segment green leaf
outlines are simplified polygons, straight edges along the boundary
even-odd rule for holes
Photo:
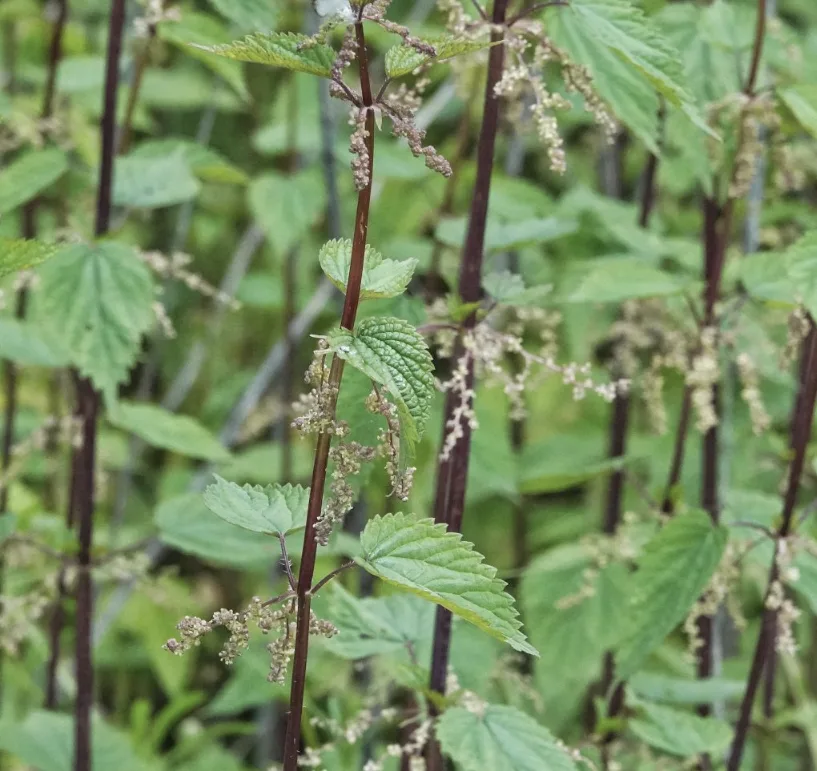
[[[597,434],[584,435],[574,433],[556,435],[540,441],[526,444],[523,450],[520,465],[519,491],[526,494],[536,494],[557,492],[569,489],[583,482],[598,476],[621,462],[610,459],[603,449],[603,439]]]
[[[552,285],[545,285],[527,288],[521,276],[506,271],[489,274],[484,278],[482,284],[487,293],[492,296],[497,303],[506,305],[519,306],[536,305],[552,292]]]
[[[40,268],[41,286],[34,296],[35,316],[46,331],[64,344],[74,365],[111,399],[115,399],[117,385],[124,381],[139,352],[141,336],[152,324],[153,283],[149,271],[129,246],[111,240],[95,244],[77,244],[64,249]]]
[[[249,177],[244,171],[228,161],[216,151],[209,147],[200,144],[192,140],[180,138],[167,138],[144,142],[132,152],[131,157],[150,158],[160,157],[164,159],[175,154],[180,154],[195,176],[204,181],[217,183],[242,185],[249,183]]]
[[[795,292],[795,301],[800,301],[813,316],[817,316],[817,231],[811,231],[805,235],[798,241],[785,253],[788,261],[788,275]]]
[[[745,689],[745,680],[728,680],[721,678],[685,679],[657,673],[643,671],[636,674],[627,683],[634,693],[643,698],[663,703],[687,705],[694,705],[723,700],[735,700],[743,696]]]
[[[49,148],[41,150],[30,150],[20,155],[13,161],[5,166],[0,177],[0,215],[5,214],[36,197],[63,175],[68,170],[68,160],[66,154],[58,148]]]
[[[12,757],[39,771],[71,771],[73,767],[74,726],[72,715],[36,710],[29,713],[22,723],[0,722],[0,747]],[[146,771],[148,766],[139,758],[126,735],[115,729],[99,718],[94,718],[92,728],[92,771]]]
[[[290,176],[273,173],[267,173],[255,179],[248,189],[249,204],[255,219],[264,231],[271,245],[278,254],[284,254],[299,243],[322,216],[325,208],[325,192],[322,179],[315,169],[307,169]]]
[[[214,461],[222,461],[230,459],[230,453],[213,434],[192,417],[175,414],[157,405],[128,401],[120,401],[111,411],[109,422],[116,427],[134,434],[152,446],[168,450],[192,458]]]
[[[817,138],[817,84],[799,84],[778,91],[779,97],[789,109],[800,124],[808,133]]]
[[[339,633],[326,641],[325,646],[336,655],[353,661],[375,655],[390,654],[406,650],[409,645],[416,651],[433,628],[434,606],[420,598],[411,594],[397,593],[384,597],[360,599],[351,594],[338,582],[333,582],[331,598],[326,609],[329,618],[338,629]]]
[[[437,722],[436,733],[444,753],[452,758],[462,771],[556,771],[575,771],[576,766],[573,760],[548,731],[527,714],[511,706],[488,704],[483,711],[478,712],[459,707],[448,708]]]
[[[330,46],[315,43],[307,36],[300,34],[274,32],[276,33],[256,33],[224,45],[197,45],[197,47],[212,54],[241,61],[259,63],[329,78],[337,54]]]
[[[628,631],[617,653],[617,677],[623,680],[635,673],[648,656],[683,619],[705,588],[721,559],[728,536],[725,528],[713,525],[708,515],[701,510],[691,510],[672,519],[646,546],[633,579],[633,591],[628,612]]]
[[[435,51],[435,56],[428,55],[407,44],[401,44],[393,47],[387,51],[385,59],[386,75],[390,78],[400,77],[409,74],[423,64],[434,61],[442,61],[490,47],[492,43],[485,41],[477,41],[457,38],[452,36],[446,36],[441,38],[424,40],[423,42],[433,46]]]
[[[14,534],[17,528],[18,521],[16,515],[9,513],[4,514],[0,514],[0,544],[1,544],[12,535]]]
[[[60,367],[69,364],[69,358],[56,339],[48,335],[37,325],[30,322],[3,316],[0,320],[0,358],[14,362],[18,364],[48,367]]]
[[[226,522],[254,532],[275,535],[283,535],[305,527],[310,490],[300,486],[274,484],[263,487],[246,484],[241,486],[216,475],[216,483],[208,486],[203,493],[203,500],[208,509]]]
[[[432,374],[432,359],[426,343],[411,324],[401,319],[390,317],[364,318],[358,325],[354,333],[341,328],[330,333],[327,339],[331,348],[336,354],[376,382],[385,386],[396,401],[400,415],[403,433],[410,444],[420,439],[429,416],[431,402],[434,392],[434,380]]]
[[[187,54],[199,59],[217,75],[224,79],[242,99],[249,100],[250,96],[246,86],[242,68],[234,62],[212,57],[205,53],[215,48],[220,48],[229,43],[230,36],[223,24],[213,17],[186,9],[181,20],[160,22],[158,30],[160,38],[179,47]]]
[[[212,515],[198,492],[174,497],[162,502],[156,510],[154,518],[161,540],[166,544],[185,554],[191,554],[210,563],[228,566],[243,570],[268,570],[281,553],[278,539],[261,539],[257,535],[236,527]]]
[[[411,515],[400,513],[378,516],[368,522],[361,536],[361,556],[355,559],[364,569],[387,582],[440,605],[517,650],[534,655],[539,654],[526,640],[511,596],[504,591],[505,582],[496,577],[496,569],[484,563],[482,555],[475,551],[472,544],[463,540],[460,534],[447,532],[445,525]]]
[[[612,258],[591,261],[588,266],[589,270],[580,281],[578,286],[565,298],[567,302],[584,303],[616,303],[631,299],[637,299],[672,295],[681,293],[690,283],[689,279],[670,273],[650,264],[639,258]]]
[[[277,8],[266,0],[209,0],[210,4],[225,18],[241,30],[256,31],[264,31],[274,29],[277,23],[279,13]]]
[[[28,269],[40,264],[54,255],[59,249],[58,245],[46,243],[31,239],[10,239],[0,237],[0,278],[24,269]]]
[[[144,156],[136,153],[117,159],[114,169],[113,198],[114,205],[136,208],[152,209],[165,207],[191,200],[198,195],[200,187],[191,169],[190,165],[181,152],[174,152],[164,156]]]
[[[627,721],[629,730],[645,743],[662,751],[676,756],[687,757],[704,753],[720,754],[728,747],[732,737],[732,728],[724,721],[711,717],[703,717],[687,712],[638,700],[635,704],[640,716]]]
[[[400,261],[383,258],[381,254],[367,244],[365,248],[363,274],[361,284],[361,299],[378,299],[394,297],[403,293],[408,286],[418,262],[416,258]],[[351,265],[352,240],[331,240],[322,247],[319,256],[320,265],[333,284],[344,292]]]
[[[577,230],[577,222],[554,217],[532,219],[514,222],[505,222],[489,219],[485,241],[485,250],[492,252],[519,249],[528,245],[549,242],[573,233]],[[464,239],[467,223],[466,218],[446,218],[441,220],[436,229],[435,236],[446,245],[457,248],[461,247]]]

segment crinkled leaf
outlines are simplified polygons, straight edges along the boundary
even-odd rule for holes
[[[364,266],[361,284],[361,299],[378,299],[394,297],[401,294],[406,290],[417,265],[417,259],[398,261],[386,258],[369,245],[365,245]],[[352,240],[331,240],[322,247],[319,256],[320,265],[333,284],[345,293],[351,262]]]
[[[23,269],[31,268],[43,262],[54,255],[59,247],[55,244],[51,244],[31,239],[14,239],[0,238],[0,278]]]
[[[208,509],[226,522],[254,532],[276,535],[285,535],[305,526],[309,496],[309,488],[289,484],[283,485],[275,484],[264,487],[246,484],[241,486],[216,475],[216,483],[208,486],[203,493],[203,500]]]
[[[460,534],[447,532],[445,525],[404,513],[378,516],[368,522],[361,536],[361,556],[355,560],[370,573],[390,583],[442,606],[517,650],[534,655],[539,654],[526,640],[511,596],[504,590],[505,582],[496,577],[496,569],[485,563],[483,556],[474,550],[473,544],[463,540]]]
[[[149,209],[166,207],[193,199],[198,195],[200,187],[191,169],[190,164],[181,152],[173,152],[163,156],[142,155],[135,153],[117,160],[114,168],[113,201],[116,205],[128,207]]]
[[[728,747],[732,736],[732,728],[724,721],[711,717],[703,717],[684,711],[639,700],[635,703],[639,716],[628,721],[628,727],[639,739],[663,752],[682,757],[687,757],[704,753],[720,754]]]
[[[685,277],[667,272],[638,258],[613,258],[592,261],[588,265],[589,270],[580,281],[578,286],[564,299],[569,302],[582,303],[616,303],[631,299],[637,299],[672,295],[681,293],[691,282]]]
[[[7,721],[0,723],[0,746],[9,756],[38,771],[71,771],[73,767],[74,726],[72,715],[36,710],[29,713],[23,722],[14,723]],[[150,767],[137,754],[127,735],[114,728],[99,718],[94,718],[92,728],[92,771],[146,771]]]
[[[633,580],[633,590],[628,611],[628,630],[617,653],[617,676],[623,680],[632,675],[686,615],[707,585],[721,559],[728,537],[726,529],[713,524],[705,511],[691,510],[672,519],[646,545]]]
[[[527,288],[522,277],[506,271],[489,274],[485,276],[482,283],[483,287],[494,300],[501,304],[516,306],[523,306],[536,304],[551,293],[552,285],[545,285]]]
[[[328,339],[330,347],[336,354],[376,382],[385,386],[395,400],[400,414],[402,433],[410,443],[416,441],[421,437],[428,419],[434,390],[431,355],[424,340],[411,324],[401,319],[390,317],[374,317],[361,320],[354,332],[340,328],[329,334]]]
[[[5,165],[0,176],[0,216],[6,213],[37,196],[63,175],[69,169],[66,153],[56,147],[39,150],[29,150]]]
[[[324,212],[325,190],[320,174],[314,169],[307,169],[289,177],[276,173],[267,173],[256,178],[249,187],[249,203],[254,217],[264,231],[272,247],[279,253],[285,253],[303,239]]]
[[[448,708],[437,722],[436,734],[444,753],[453,759],[461,771],[575,771],[577,767],[573,760],[549,731],[524,712],[511,706],[488,704],[483,711],[477,712],[461,707]]]
[[[193,458],[215,461],[223,461],[230,458],[230,454],[212,433],[190,416],[175,414],[155,404],[121,401],[110,411],[109,420],[112,425],[136,435],[152,446],[166,449]]]
[[[202,45],[196,46],[203,50],[219,56],[242,61],[259,63],[328,78],[337,55],[333,48],[324,44],[315,44],[307,36],[300,34],[275,32],[251,34],[242,39],[223,45]]]
[[[14,362],[18,364],[49,367],[60,367],[69,364],[69,358],[53,335],[49,335],[37,325],[29,321],[23,321],[9,317],[1,317],[0,322],[0,358]]]
[[[206,52],[229,45],[230,35],[224,25],[214,17],[192,11],[187,9],[179,21],[162,21],[159,26],[159,36],[164,40],[180,47],[187,54],[197,58],[230,85],[243,99],[248,100],[249,96],[242,68],[235,62],[209,56]]]
[[[424,40],[424,42],[434,47],[435,57],[419,51],[414,47],[404,44],[397,45],[387,51],[385,59],[386,75],[391,78],[400,77],[411,73],[418,67],[428,62],[445,60],[491,47],[491,42],[462,39],[451,36],[446,36],[441,38]]]
[[[108,241],[95,244],[77,244],[64,249],[39,269],[41,284],[35,295],[35,315],[40,324],[66,348],[73,364],[111,399],[116,397],[116,385],[125,380],[140,349],[141,336],[151,325],[153,318],[153,282],[148,269],[138,258],[131,247],[117,242]]]

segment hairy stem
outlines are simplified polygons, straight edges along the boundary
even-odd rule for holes
[[[309,632],[311,605],[311,593],[317,550],[315,527],[321,512],[331,441],[330,433],[321,433],[317,441],[297,589],[298,611],[290,697],[290,708],[284,746],[283,771],[297,771],[309,644]],[[366,117],[366,142],[370,165],[367,185],[359,192],[349,275],[347,281],[346,295],[340,323],[345,329],[353,330],[358,309],[369,220],[374,156],[374,110],[368,109]],[[373,104],[363,23],[358,21],[355,26],[357,41],[361,88],[364,107],[370,108]],[[336,356],[332,360],[329,377],[329,386],[334,390],[339,389],[343,373],[343,360]]]
[[[503,28],[506,20],[508,0],[495,0],[492,17],[493,30],[491,38],[494,45],[490,50],[484,104],[484,111],[477,152],[477,167],[475,184],[459,277],[459,295],[464,303],[479,301],[485,237],[491,183],[500,112],[500,102],[495,93],[495,88],[502,75],[504,64]],[[467,419],[461,422],[462,435],[451,454],[450,460],[441,462],[438,471],[435,505],[435,522],[447,524],[450,532],[460,532],[463,518],[472,429]],[[436,614],[431,667],[430,689],[442,695],[445,691],[451,636],[451,612],[438,605]],[[442,771],[443,761],[439,746],[432,741],[429,748],[429,771]],[[456,396],[449,392],[446,399],[443,432],[454,414]],[[471,358],[466,379],[466,388],[472,388],[474,376],[473,363]],[[475,326],[476,318],[473,313],[465,321],[464,327],[467,331]],[[461,341],[455,349],[455,360],[464,353]]]
[[[792,440],[793,459],[789,470],[780,524],[777,532],[776,546],[764,600],[764,608],[761,620],[761,629],[756,645],[744,695],[740,708],[733,741],[726,767],[727,771],[739,771],[749,731],[753,706],[770,654],[774,649],[777,627],[777,609],[769,606],[768,599],[775,583],[779,581],[780,575],[778,556],[781,541],[791,534],[794,523],[794,511],[810,438],[817,394],[817,329],[811,317],[809,332],[804,344],[804,354],[807,360],[802,388],[795,402],[794,412],[795,416]]]
[[[94,674],[92,656],[93,590],[91,572],[91,552],[93,541],[97,417],[100,405],[100,396],[91,382],[75,373],[77,402],[82,422],[82,446],[75,454],[72,484],[73,492],[73,504],[78,530],[78,566],[76,608],[76,671],[77,693],[75,709],[74,771],[91,771],[92,764],[91,741],[91,710],[93,699]],[[98,238],[107,234],[110,224],[113,170],[116,148],[116,111],[119,80],[119,64],[125,15],[125,0],[112,0],[109,29],[101,138],[101,167],[97,201],[95,231]]]

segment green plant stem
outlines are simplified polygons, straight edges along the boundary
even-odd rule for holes
[[[97,419],[101,401],[100,395],[91,382],[74,372],[78,410],[81,417],[82,447],[74,453],[72,488],[72,506],[77,525],[78,535],[76,607],[76,671],[77,693],[75,706],[74,771],[92,771],[91,712],[93,700],[94,676],[92,653],[93,587],[91,577],[94,513]],[[111,211],[113,171],[116,148],[116,112],[119,81],[119,65],[125,16],[125,0],[112,0],[109,27],[101,139],[101,163],[96,214],[95,233],[98,239],[109,232]]]
[[[297,771],[308,657],[312,586],[317,550],[315,526],[321,512],[332,436],[328,433],[321,433],[317,441],[297,589],[298,610],[290,696],[290,707],[283,753],[283,771]],[[368,184],[359,192],[353,239],[351,262],[340,326],[353,331],[358,308],[369,221],[374,157],[374,133],[375,129],[372,93],[369,75],[365,36],[362,21],[355,24],[363,106],[368,108],[365,125],[367,134],[366,144],[370,162]],[[341,385],[344,363],[340,357],[334,356],[332,362],[328,380],[329,388],[337,392]],[[331,408],[334,414],[334,403]]]
[[[464,304],[480,300],[482,268],[489,199],[500,113],[500,101],[494,90],[502,75],[505,55],[503,40],[508,1],[495,0],[492,16],[492,30],[491,39],[494,44],[490,50],[484,101],[484,111],[477,152],[477,167],[474,191],[459,276],[459,294]],[[460,532],[463,518],[471,440],[471,428],[468,419],[463,419],[460,426],[462,434],[451,454],[450,459],[439,463],[435,501],[435,522],[447,524],[450,532]],[[429,689],[439,694],[444,694],[447,675],[451,636],[451,612],[438,605],[436,613]],[[439,745],[433,741],[428,745],[428,771],[442,771],[444,763]],[[453,417],[457,396],[449,392],[446,399],[443,426],[443,435]],[[474,377],[473,359],[469,359],[465,388],[472,389]],[[472,312],[463,325],[466,332],[476,325],[476,315]],[[464,354],[461,340],[455,350],[454,361]]]
[[[149,59],[151,49],[157,33],[156,25],[149,24],[147,34],[135,63],[133,75],[130,86],[124,115],[120,129],[117,154],[121,155],[127,153],[130,147],[133,119],[142,83]]]
[[[795,400],[794,415],[794,429],[792,439],[793,459],[788,472],[788,481],[784,498],[781,519],[776,535],[775,550],[765,594],[760,633],[756,644],[745,692],[740,708],[733,741],[726,767],[727,771],[739,771],[749,731],[753,706],[770,653],[774,650],[777,628],[777,608],[768,607],[768,601],[773,585],[779,580],[780,570],[777,557],[780,549],[780,542],[791,534],[795,523],[794,512],[810,439],[817,395],[817,328],[810,317],[808,334],[803,346],[807,361],[803,386]]]

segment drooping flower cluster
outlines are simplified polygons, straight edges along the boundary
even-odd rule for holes
[[[192,256],[182,252],[177,252],[169,257],[161,252],[157,251],[141,251],[138,256],[144,263],[159,276],[163,278],[178,280],[190,289],[221,304],[225,305],[234,310],[240,309],[240,303],[231,295],[212,286],[200,276],[187,269],[192,262]]]
[[[720,368],[717,343],[718,333],[716,327],[707,327],[701,330],[699,350],[693,358],[690,370],[686,373],[686,383],[691,389],[692,402],[696,416],[696,427],[702,434],[719,423],[714,402],[714,387],[720,379]]]

